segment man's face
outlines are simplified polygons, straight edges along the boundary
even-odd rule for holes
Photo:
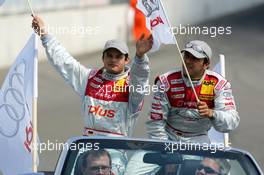
[[[99,157],[88,156],[87,161],[87,167],[82,170],[83,174],[84,175],[111,175],[111,167],[109,157],[107,155],[103,155]]]
[[[200,169],[199,167],[196,171],[196,175],[217,175],[221,174],[218,172],[220,172],[220,168],[216,161],[212,159],[207,158],[205,159],[201,162],[201,164]]]
[[[106,50],[103,56],[103,59],[104,67],[108,73],[117,74],[122,73],[124,70],[126,64],[128,64],[129,60],[129,59],[124,57],[126,56],[119,51],[119,50],[113,48],[109,48],[111,49]]]
[[[205,70],[208,68],[209,64],[210,63],[204,63],[205,59],[200,59],[195,57],[190,53],[185,51],[184,54],[184,60],[189,73],[191,78],[194,79],[200,79],[203,75]],[[187,75],[185,70],[183,67],[183,71],[184,75]]]

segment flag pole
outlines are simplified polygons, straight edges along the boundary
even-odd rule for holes
[[[198,97],[193,84],[191,80],[190,75],[187,68],[182,55],[180,49],[179,45],[176,38],[174,34],[173,35],[173,39],[176,45],[178,51],[180,55],[181,60],[183,64],[184,68],[186,71],[187,76],[190,82],[192,90],[193,90],[197,103],[198,102],[200,101]],[[159,1],[162,9],[163,9],[164,13],[165,16],[171,30],[171,25],[168,17],[165,11],[165,9],[163,5],[162,0]]]
[[[37,132],[37,107],[38,89],[38,58],[37,60],[38,52],[38,38],[36,34],[33,35],[35,35],[34,50],[35,48],[34,65],[34,80],[33,97],[32,111],[33,117],[32,115],[33,131],[33,144],[32,161],[32,168],[33,172],[37,173],[38,159],[38,142],[37,137],[38,139]]]
[[[219,55],[220,58],[221,74],[223,77],[226,77],[225,66],[225,56],[222,54]],[[224,133],[224,143],[225,147],[229,147],[229,134],[228,133]]]
[[[30,0],[27,0],[27,3],[30,9],[32,15],[35,16],[35,14],[32,7]]]
[[[38,41],[37,36],[34,32],[34,47],[35,51],[34,62],[34,71],[33,75],[34,79],[34,83],[32,105],[32,113],[33,137],[32,142],[33,146],[32,159],[32,171],[35,173],[37,173],[38,160],[38,145],[37,137],[38,139],[37,132],[37,107],[38,89],[38,62],[37,58],[38,52]],[[35,16],[30,0],[27,0],[27,3],[31,12],[32,15]]]

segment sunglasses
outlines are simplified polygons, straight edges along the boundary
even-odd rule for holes
[[[197,169],[199,172],[203,170],[205,170],[203,171],[207,174],[214,174],[221,175],[220,172],[215,171],[215,170],[210,167],[202,165],[199,165],[199,167]]]
[[[205,55],[208,60],[209,60],[209,58],[207,54],[205,52],[201,46],[192,44],[193,43],[187,43],[186,46],[186,48],[191,48],[201,54]]]

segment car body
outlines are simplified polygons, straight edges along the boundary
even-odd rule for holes
[[[229,175],[261,175],[263,174],[259,166],[250,153],[242,150],[229,147],[224,147],[220,144],[202,144],[186,143],[167,141],[169,142],[164,141],[136,138],[114,137],[108,137],[96,136],[90,137],[82,136],[72,138],[67,141],[58,161],[54,174],[57,175],[76,175],[77,160],[84,152],[93,150],[94,151],[101,149],[107,149],[111,154],[111,150],[117,150],[122,152],[127,158],[125,174],[127,175],[134,174],[132,175],[141,174],[164,174],[164,168],[168,165],[176,165],[176,170],[175,174],[191,174],[195,172],[195,168],[205,158],[224,160],[230,164]]]

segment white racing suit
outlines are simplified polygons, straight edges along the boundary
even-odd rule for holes
[[[43,46],[45,47],[48,58],[51,63],[62,76],[67,83],[71,85],[77,94],[81,97],[82,103],[82,111],[85,123],[84,135],[122,136],[131,136],[135,127],[136,121],[142,108],[145,90],[148,86],[149,70],[148,58],[145,54],[143,59],[135,58],[130,70],[127,66],[124,73],[116,75],[107,73],[104,69],[87,69],[71,56],[59,43],[55,38],[50,35],[48,35],[41,38]],[[115,166],[115,162],[119,162],[117,166],[123,168],[126,162],[114,161],[118,155],[115,151],[114,155],[113,166]],[[121,152],[119,156],[125,156]],[[123,174],[117,172],[114,174]],[[121,157],[119,160],[123,160]]]
[[[233,97],[230,83],[220,75],[212,71],[206,70],[200,81],[193,81],[194,86],[199,99],[206,102],[209,108],[214,109],[215,112],[214,119],[210,120],[199,115],[197,108],[195,96],[191,88],[189,80],[183,76],[181,68],[176,70],[169,72],[158,77],[155,83],[160,87],[159,91],[154,93],[154,97],[152,101],[150,115],[150,120],[146,123],[149,137],[153,139],[173,140],[184,143],[189,142],[193,142],[201,144],[201,146],[208,145],[210,141],[206,132],[213,126],[218,131],[223,132],[227,132],[235,129],[238,125],[240,120],[235,106],[234,97]],[[139,151],[134,153],[128,163],[125,175],[151,175],[156,173],[160,168],[160,166],[153,164],[148,164],[143,162],[143,157],[146,152],[142,151]],[[184,155],[183,159],[194,159],[194,156]]]
[[[214,110],[214,114],[213,119],[206,118],[199,115],[197,108],[197,103],[189,81],[183,74],[181,69],[177,69],[177,70],[166,73],[160,76],[156,80],[156,84],[160,87],[160,91],[155,93],[152,103],[150,114],[150,119],[147,123],[147,128],[149,137],[155,139],[175,140],[175,141],[207,143],[210,142],[207,132],[213,126],[218,132],[228,132],[234,129],[238,126],[240,119],[237,112],[233,95],[230,83],[222,76],[210,70],[206,70],[200,81],[193,81],[194,87],[200,100],[206,102],[209,108]]]

